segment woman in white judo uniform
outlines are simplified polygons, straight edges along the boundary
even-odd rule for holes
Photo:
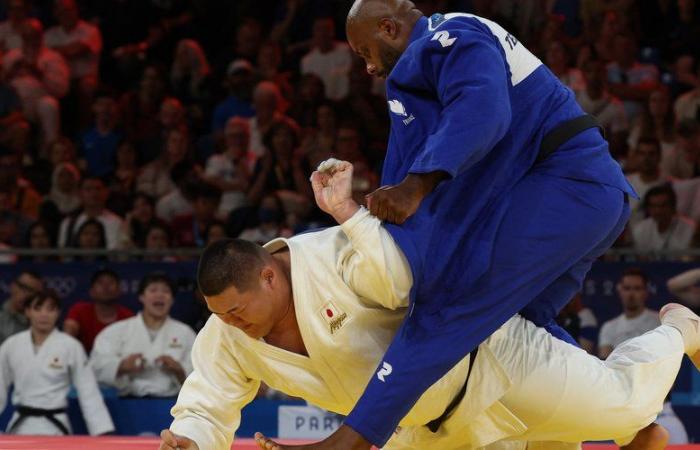
[[[134,317],[117,322],[104,329],[97,337],[90,357],[91,363],[99,382],[116,387],[121,395],[166,397],[177,395],[183,382],[192,369],[190,354],[195,337],[193,330],[187,325],[168,316],[174,300],[175,287],[173,283],[165,274],[155,273],[145,276],[140,282],[138,291],[140,301],[143,305],[143,310]]]
[[[341,415],[350,411],[371,376],[391,384],[393,367],[380,359],[405,315],[413,277],[401,252],[379,221],[351,200],[352,167],[348,162],[322,165],[334,174],[315,172],[311,178],[318,205],[342,225],[292,238],[274,240],[263,248],[240,240],[225,240],[211,245],[201,257],[197,280],[213,315],[200,333],[193,349],[194,372],[186,380],[172,413],[175,419],[169,429],[162,432],[161,449],[228,449],[240,421],[240,410],[255,397],[260,382]],[[662,326],[617,348],[605,363],[558,339],[519,316],[513,318],[481,345],[471,371],[468,356],[426,392],[403,420],[385,449],[471,449],[506,439],[575,442],[591,439],[615,439],[625,443],[654,420],[678,371],[684,352],[695,355],[700,348],[699,318],[683,307],[663,312]],[[276,444],[259,437],[262,448],[274,448]],[[438,420],[435,432],[424,426]],[[466,395],[459,394],[466,384]]]
[[[71,428],[66,411],[68,404],[67,397],[71,384],[75,386],[83,415],[90,435],[99,435],[114,431],[114,426],[92,371],[87,362],[87,357],[81,343],[74,338],[56,329],[56,323],[60,314],[60,299],[54,291],[41,291],[30,296],[25,305],[25,313],[30,323],[30,329],[11,336],[0,347],[0,410],[5,408],[9,386],[15,384],[12,401],[16,411],[8,425],[6,433],[32,435],[62,435],[71,434]]]

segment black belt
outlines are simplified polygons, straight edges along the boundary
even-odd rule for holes
[[[583,131],[592,128],[598,128],[602,136],[605,137],[604,130],[594,116],[587,114],[576,118],[568,120],[558,125],[547,133],[542,140],[539,152],[535,162],[536,163],[542,162],[563,144],[570,139]]]
[[[55,426],[65,435],[69,435],[70,433],[66,426],[55,417],[56,414],[62,414],[67,412],[67,408],[49,409],[42,409],[18,405],[15,408],[19,416],[17,420],[6,432],[10,435],[27,417],[43,417],[50,421]]]
[[[478,352],[478,347],[470,353],[469,367],[464,384],[460,390],[445,410],[442,415],[426,424],[431,432],[436,433],[442,424],[462,400],[466,392],[468,382],[473,368],[475,364],[476,357]]]

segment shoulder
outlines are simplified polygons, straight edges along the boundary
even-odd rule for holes
[[[68,315],[77,314],[84,314],[93,311],[94,307],[93,303],[85,301],[79,301],[71,306],[68,311]]]
[[[114,335],[120,335],[127,329],[132,326],[136,317],[131,317],[119,320],[118,320],[104,328],[97,336],[106,336],[110,337]]]
[[[190,337],[195,338],[196,334],[190,326],[178,320],[170,318],[169,321],[169,325],[174,332]]]
[[[72,350],[79,349],[83,349],[83,345],[79,340],[72,336],[57,329],[55,332],[57,342],[60,342],[63,347]]]
[[[621,322],[624,317],[622,314],[612,319],[607,321],[603,324],[601,328],[601,332],[605,331],[610,332],[614,331],[619,326]]]
[[[135,317],[135,313],[130,309],[122,305],[120,305],[119,304],[117,313],[119,318],[123,321],[123,320]]]
[[[14,334],[8,337],[0,346],[0,352],[6,351],[10,348],[17,345],[23,341],[27,340],[30,333],[29,329],[21,332]]]

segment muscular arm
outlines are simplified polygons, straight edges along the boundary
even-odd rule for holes
[[[197,337],[192,352],[192,361],[194,369],[183,385],[176,404],[171,410],[174,420],[170,427],[171,431],[179,436],[184,436],[194,441],[200,449],[219,449],[230,448],[233,435],[240,424],[242,408],[253,400],[258,390],[260,382],[246,377],[227,340],[222,329],[225,325],[217,317],[212,317]]]

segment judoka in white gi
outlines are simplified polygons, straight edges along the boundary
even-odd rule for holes
[[[163,273],[154,273],[142,278],[139,287],[139,297],[144,309],[134,317],[117,322],[104,329],[97,337],[90,357],[91,363],[99,382],[118,388],[120,395],[168,397],[177,395],[183,382],[192,369],[190,354],[196,335],[189,326],[168,316],[173,303],[175,289],[172,281]]]
[[[56,329],[55,325],[60,314],[60,301],[56,293],[51,291],[42,291],[32,295],[27,301],[25,311],[30,323],[30,329],[11,336],[0,347],[0,410],[5,408],[10,385],[15,384],[12,401],[16,411],[8,425],[7,433],[30,435],[62,435],[72,433],[66,410],[68,404],[67,397],[71,384],[75,386],[83,416],[90,434],[97,435],[114,431],[114,427],[81,343],[74,338]]]
[[[372,376],[391,384],[393,367],[385,363],[375,374],[374,370],[405,315],[412,278],[404,257],[380,222],[351,200],[352,165],[337,162],[331,175],[315,172],[311,177],[318,205],[337,220],[341,226],[268,243],[264,249],[241,240],[223,240],[211,245],[201,257],[197,280],[213,315],[199,334],[193,350],[194,372],[187,378],[172,413],[175,419],[169,430],[162,431],[161,449],[229,449],[243,406],[253,400],[261,381],[289,395],[301,397],[322,408],[346,415]],[[558,339],[516,315],[481,345],[464,396],[434,433],[424,425],[441,416],[466,382],[470,357],[465,358],[425,393],[405,418],[385,449],[466,449],[484,446],[502,439],[577,442],[589,439],[617,439],[625,443],[654,420],[677,373],[684,352],[694,355],[700,348],[699,318],[684,308],[668,310],[662,326],[617,348],[605,363]],[[260,437],[259,444],[264,448],[274,448],[275,444]]]

